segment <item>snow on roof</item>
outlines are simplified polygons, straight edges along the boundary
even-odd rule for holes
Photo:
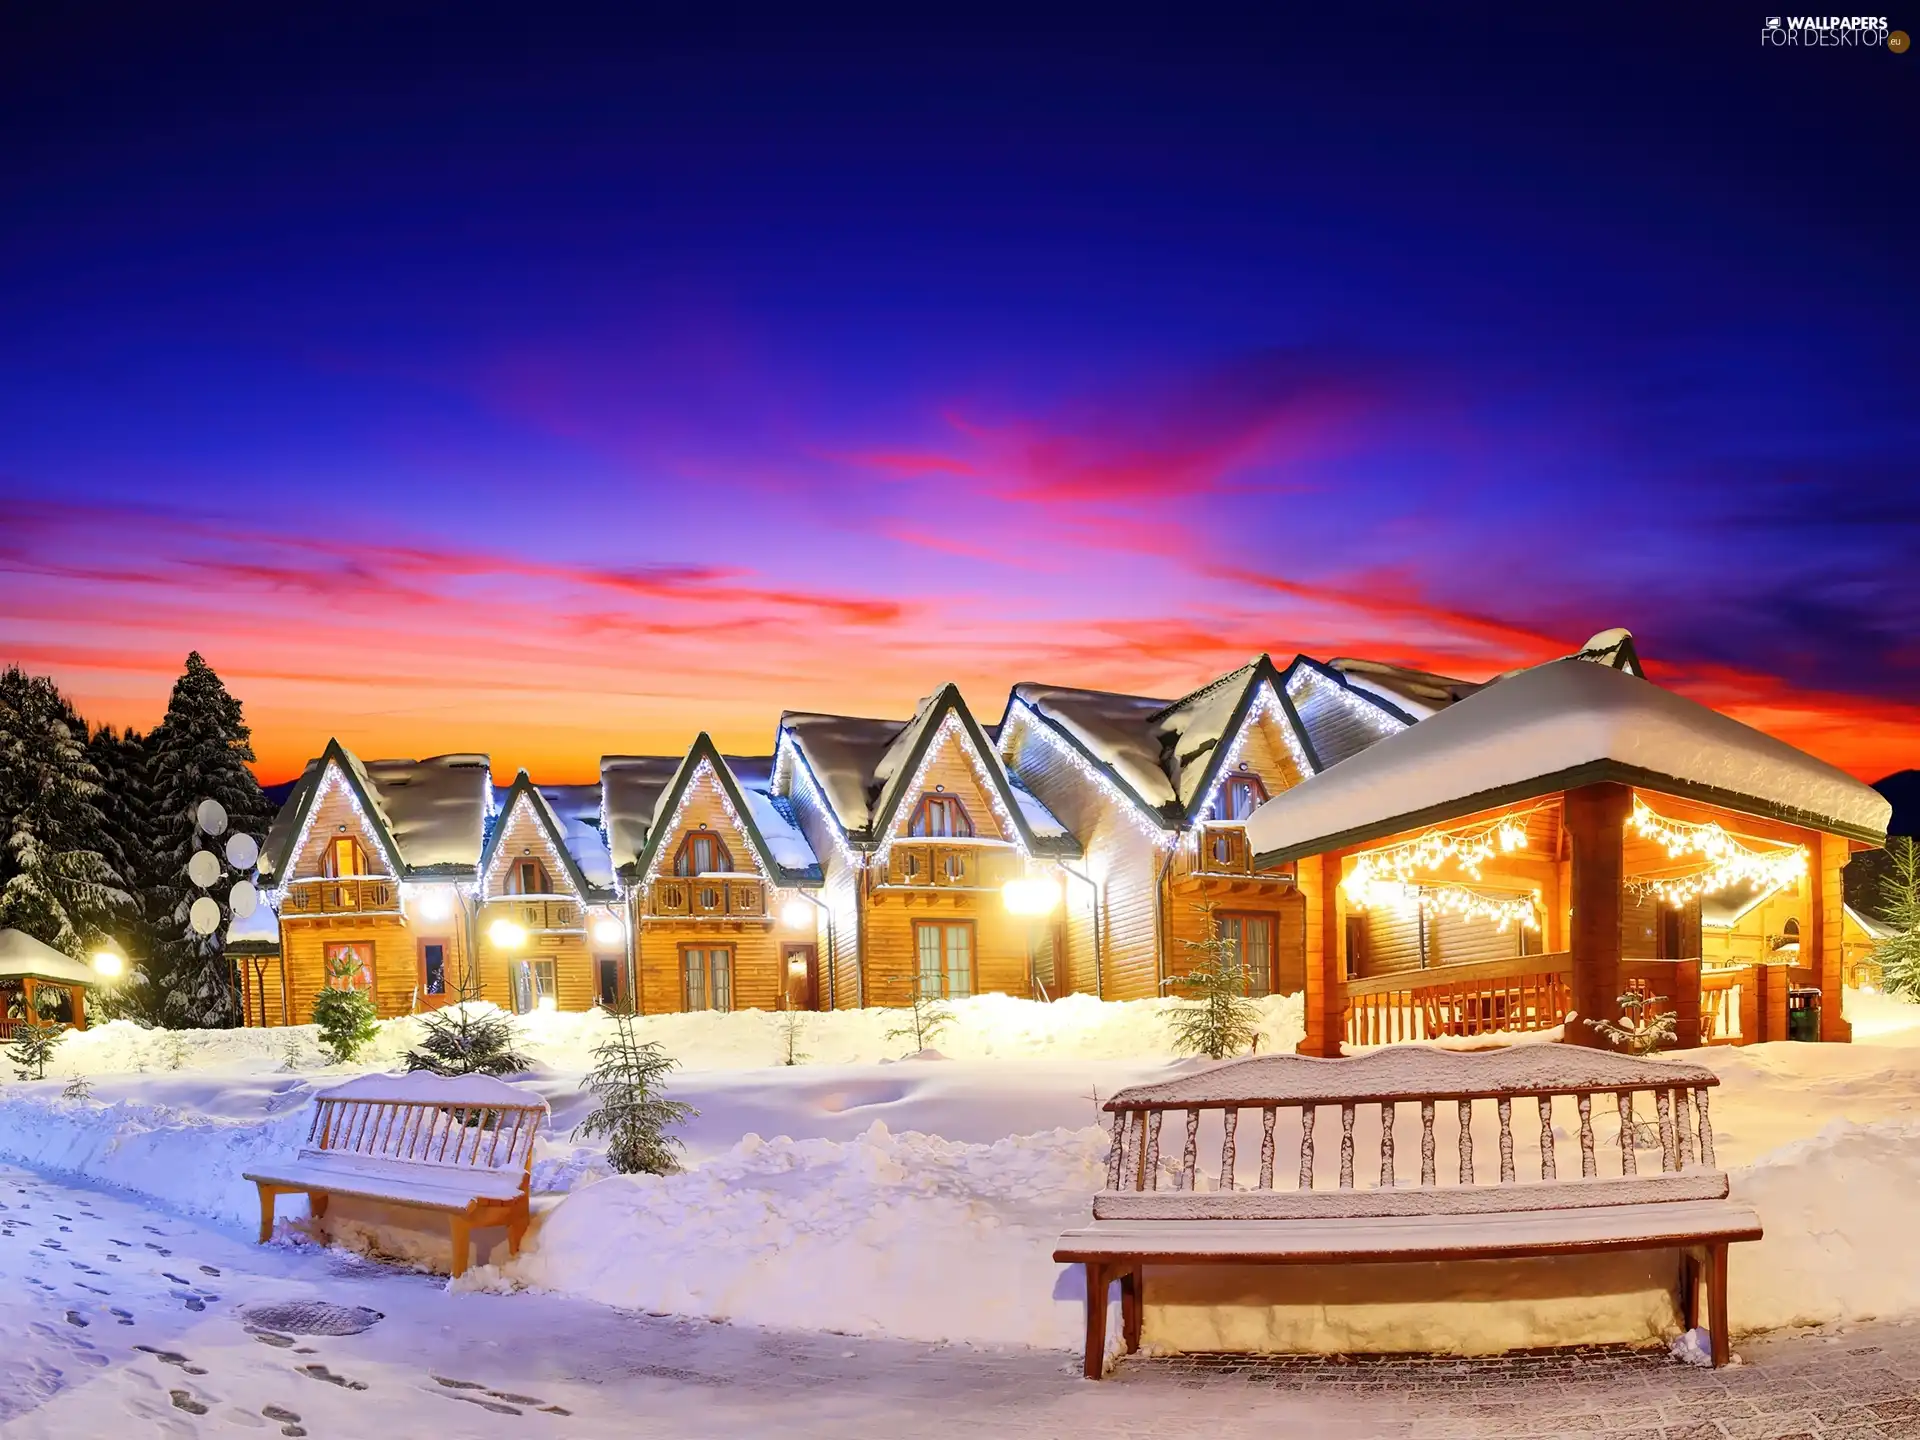
[[[1850,905],[1844,905],[1843,909],[1846,917],[1850,918],[1869,938],[1876,940],[1884,940],[1892,938],[1899,933],[1893,926],[1879,919],[1863,914]]]
[[[1483,688],[1484,682],[1473,682],[1392,664],[1352,657],[1335,657],[1328,662],[1329,667],[1343,675],[1350,686],[1383,699],[1417,720],[1433,715]]]
[[[600,784],[583,785],[541,785],[537,787],[558,822],[566,849],[590,885],[604,890],[614,888],[614,866],[602,822],[602,793]]]
[[[1225,740],[1227,730],[1250,685],[1257,684],[1264,656],[1168,705],[1151,719],[1156,733],[1162,739],[1162,753],[1167,757],[1181,807],[1191,811],[1211,753]]]
[[[1259,856],[1309,854],[1331,842],[1349,843],[1550,790],[1607,779],[1643,784],[1865,838],[1882,836],[1890,807],[1875,791],[1845,773],[1757,730],[1622,670],[1575,657],[1542,665],[1500,681],[1263,804],[1248,823],[1249,842]]]
[[[1323,768],[1340,762],[1410,723],[1398,707],[1392,707],[1370,692],[1348,684],[1341,674],[1302,655],[1289,668],[1286,684],[1288,698],[1308,734],[1315,757]]]
[[[1037,840],[1066,840],[1071,838],[1066,826],[1030,791],[1014,776],[1009,774],[1010,787],[1021,814]]]
[[[278,917],[270,906],[263,902],[258,904],[250,916],[235,919],[230,925],[226,937],[226,943],[261,947],[278,945],[280,940]]]
[[[871,822],[878,785],[875,774],[891,746],[909,722],[787,711],[781,718],[782,729],[791,736],[844,830],[850,833],[863,832]]]
[[[818,859],[798,825],[790,802],[786,798],[772,796],[765,787],[742,784],[740,788],[752,822],[759,831],[776,864],[790,872],[810,872],[818,869]]]
[[[490,759],[484,754],[451,754],[420,760],[381,760],[365,762],[361,768],[375,803],[408,869],[418,870],[436,867],[471,868],[479,861],[490,790]]]
[[[620,867],[635,862],[641,853],[659,801],[679,767],[684,756],[648,756],[620,755],[602,757],[601,766],[603,801],[602,815],[613,863]]]
[[[13,978],[32,977],[72,984],[89,985],[97,984],[99,978],[91,968],[20,930],[9,928],[0,931],[0,977]]]
[[[671,818],[662,812],[674,779],[693,751],[681,756],[604,756],[601,767],[606,823],[616,865],[635,864],[645,849],[652,827]],[[745,801],[746,813],[743,818],[755,828],[773,862],[795,879],[818,874],[818,858],[799,829],[788,800],[770,795],[773,756],[719,756]]]
[[[1156,813],[1178,802],[1173,785],[1163,763],[1162,742],[1150,722],[1171,703],[1166,699],[1029,683],[1015,685],[1013,695],[1080,745],[1095,760],[1105,765],[1145,808]]]
[[[1700,897],[1702,925],[1716,929],[1731,928],[1750,911],[1781,887],[1763,887],[1755,883],[1743,881],[1716,892],[1704,894]]]

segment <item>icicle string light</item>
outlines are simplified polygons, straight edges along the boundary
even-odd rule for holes
[[[703,757],[682,793],[675,809],[663,828],[663,838],[656,850],[642,882],[649,884],[656,878],[669,857],[671,838],[679,832],[681,820],[704,779],[711,783],[727,815],[736,828],[753,863],[755,873],[762,879],[771,882],[773,878],[760,859],[757,846],[753,843],[747,824],[735,809],[724,787],[720,783],[710,760]]]
[[[824,828],[831,838],[838,854],[847,867],[854,870],[862,868],[864,859],[855,853],[844,837],[836,813],[828,801],[824,791],[790,733],[783,729],[778,745],[772,787],[777,794],[782,791],[781,778],[786,777],[785,793],[792,795],[797,789],[804,791],[809,803],[822,813],[825,823]]]
[[[987,771],[985,758],[977,754],[957,715],[950,711],[943,719],[931,742],[927,745],[916,770],[902,793],[902,803],[922,792],[927,776],[944,743],[954,743],[965,755],[1004,832],[1025,861],[1033,860],[1019,827],[1000,796],[997,785]],[[897,837],[895,830],[899,816],[897,812],[875,855],[875,863],[883,868]]]
[[[1287,685],[1289,697],[1297,697],[1304,689],[1313,688],[1332,695],[1342,707],[1366,721],[1380,734],[1390,734],[1406,728],[1406,723],[1389,714],[1378,705],[1359,697],[1343,686],[1316,671],[1303,667],[1294,673]]]
[[[1526,849],[1528,843],[1526,823],[1529,814],[1504,816],[1490,825],[1459,831],[1430,830],[1410,841],[1357,855],[1352,870],[1341,883],[1350,896],[1362,893],[1379,884],[1405,884],[1449,866],[1457,868],[1469,880],[1479,881],[1484,865],[1498,856]]]
[[[1202,803],[1191,812],[1197,819],[1210,814],[1222,786],[1237,764],[1247,741],[1260,720],[1270,716],[1275,722],[1295,763],[1298,775],[1304,779],[1316,773],[1296,735],[1293,725],[1272,685],[1263,680],[1223,762],[1217,771]]]
[[[1539,892],[1484,891],[1460,884],[1418,884],[1375,878],[1360,887],[1353,886],[1351,876],[1342,885],[1356,910],[1417,908],[1427,914],[1449,915],[1471,920],[1491,920],[1502,933],[1516,927],[1528,930],[1538,929],[1540,902]]]
[[[1675,877],[1630,877],[1628,890],[1642,900],[1650,897],[1675,908],[1682,908],[1698,897],[1744,883],[1767,892],[1798,881],[1808,871],[1808,849],[1789,845],[1764,850],[1741,842],[1716,822],[1680,822],[1658,814],[1636,795],[1629,823],[1634,832],[1660,846],[1670,858],[1701,857],[1705,866],[1691,875]]]
[[[565,860],[551,841],[547,828],[534,810],[534,799],[524,792],[516,798],[514,806],[499,820],[501,843],[485,873],[480,877],[479,894],[482,901],[504,898],[505,892],[493,889],[504,863],[516,858],[508,854],[505,842],[506,831],[512,826],[516,815],[522,806],[527,807],[535,835],[546,858],[549,881],[565,886],[568,893],[584,904],[586,896],[575,893],[572,877]]]
[[[379,843],[379,830],[364,809],[336,763],[328,762],[308,808],[306,817],[286,858],[287,874],[279,878],[271,894],[270,904],[277,910],[284,901],[288,886],[293,883],[292,874],[307,843],[326,799],[332,790],[338,788],[344,793],[370,847],[380,853],[382,860],[386,860],[386,851]]]
[[[1026,700],[1015,699],[1016,716],[1028,729],[1071,766],[1082,778],[1086,779],[1110,799],[1135,828],[1158,847],[1170,846],[1176,837],[1174,833],[1157,825],[1140,811],[1140,799],[1124,791],[1107,775],[1087,761],[1075,747],[1051,727]]]

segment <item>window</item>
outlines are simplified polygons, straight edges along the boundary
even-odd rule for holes
[[[325,945],[324,952],[327,987],[334,989],[357,989],[370,992],[373,987],[373,946],[366,942],[335,942]]]
[[[713,831],[701,829],[689,832],[683,840],[674,860],[674,875],[684,877],[709,873],[731,873],[733,868],[730,855],[720,836]]]
[[[685,1008],[690,1011],[709,1010],[723,1012],[731,1010],[731,974],[733,953],[731,947],[683,947],[681,952],[685,1001]]]
[[[1252,996],[1263,996],[1269,993],[1272,985],[1274,918],[1266,915],[1218,915],[1216,919],[1216,935],[1233,943],[1236,955],[1245,973],[1246,993]]]
[[[427,996],[444,996],[447,992],[446,957],[447,948],[444,941],[422,941],[420,947],[422,993]]]
[[[555,960],[543,959],[530,962],[533,987],[537,1006],[543,1002],[552,1007],[557,1007],[557,968]]]
[[[915,926],[918,965],[917,984],[922,995],[931,998],[961,998],[973,994],[973,926],[971,922],[941,922],[919,921]]]
[[[522,895],[543,895],[555,893],[548,873],[540,860],[528,857],[515,860],[512,864],[508,876],[507,893]]]
[[[596,960],[596,977],[597,981],[596,996],[597,1002],[602,1008],[610,1010],[618,1009],[621,998],[621,962],[616,959],[603,957]]]
[[[959,799],[946,794],[929,794],[921,798],[910,820],[909,832],[912,836],[937,838],[972,837],[975,832],[971,821]]]
[[[1216,805],[1216,817],[1223,821],[1242,821],[1251,816],[1256,808],[1268,798],[1265,787],[1256,775],[1235,773],[1229,776],[1223,784]]]
[[[323,857],[323,873],[326,878],[350,878],[368,875],[371,871],[366,853],[355,837],[343,835],[334,838],[330,841]]]

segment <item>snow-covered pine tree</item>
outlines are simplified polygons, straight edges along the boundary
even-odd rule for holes
[[[1660,1008],[1667,1003],[1667,997],[1651,995],[1635,990],[1618,996],[1622,1019],[1617,1023],[1607,1018],[1589,1018],[1583,1022],[1619,1049],[1636,1056],[1651,1055],[1676,1043],[1677,1018],[1673,1010]]]
[[[128,1018],[152,1022],[155,996],[143,966],[152,949],[152,933],[146,917],[146,894],[152,870],[152,792],[147,741],[141,733],[130,728],[122,733],[107,725],[94,732],[87,745],[101,783],[100,809],[105,823],[104,855],[132,896],[133,904],[116,917],[116,938],[127,963],[124,973],[110,985],[97,988],[89,998],[89,1010],[103,1019]]]
[[[1188,998],[1166,1016],[1176,1049],[1221,1060],[1252,1046],[1259,1036],[1260,1010],[1246,997],[1247,977],[1236,942],[1219,934],[1213,920],[1212,905],[1195,907],[1203,913],[1209,940],[1181,940],[1189,962],[1185,973],[1171,977],[1164,983]]]
[[[444,1076],[475,1074],[502,1076],[526,1071],[530,1062],[515,1050],[516,1032],[511,1018],[497,1008],[464,996],[461,1002],[431,1012],[420,1020],[425,1034],[418,1046],[407,1053],[407,1071],[427,1071]]]
[[[17,928],[79,960],[109,939],[134,902],[106,855],[106,824],[99,807],[102,792],[98,774],[88,753],[86,727],[50,680],[10,667],[0,674],[0,855],[0,928]]]
[[[1881,967],[1883,986],[1894,993],[1920,999],[1920,844],[1911,836],[1893,836],[1887,841],[1885,870],[1880,883],[1880,915],[1896,933],[1876,944],[1871,957]]]
[[[188,879],[186,866],[197,849],[221,850],[225,838],[203,835],[196,818],[202,800],[215,799],[227,812],[227,836],[239,831],[262,839],[274,812],[247,763],[255,759],[241,705],[198,652],[193,652],[172,691],[166,716],[149,738],[153,765],[155,871],[147,899],[162,1023],[187,1028],[231,1027],[240,1023],[237,985],[224,951],[224,925],[208,937],[194,933],[188,919],[191,901],[205,893],[220,903],[224,917],[233,876],[222,859],[222,878],[204,892]]]
[[[664,1079],[677,1063],[655,1042],[642,1041],[635,1030],[635,1017],[629,1009],[613,1013],[614,1034],[593,1049],[594,1065],[581,1084],[594,1095],[596,1106],[573,1132],[588,1138],[603,1136],[608,1140],[608,1163],[617,1173],[669,1174],[679,1169],[680,1141],[666,1131],[699,1113],[687,1104],[665,1098]]]
[[[63,1026],[33,1018],[15,1027],[14,1038],[7,1051],[8,1058],[14,1065],[17,1078],[23,1080],[45,1078],[45,1066],[50,1062],[66,1032]]]

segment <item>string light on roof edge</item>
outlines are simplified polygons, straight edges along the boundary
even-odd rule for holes
[[[1629,877],[1627,889],[1639,899],[1653,898],[1680,909],[1695,899],[1743,883],[1767,892],[1797,881],[1808,872],[1809,853],[1806,847],[1789,845],[1769,851],[1744,844],[1715,822],[1680,822],[1658,814],[1636,795],[1629,824],[1636,833],[1662,847],[1671,859],[1696,854],[1708,861],[1706,868],[1692,875],[1668,878]]]
[[[778,792],[783,774],[788,779],[790,792],[796,778],[809,793],[811,804],[821,812],[826,821],[825,828],[843,862],[851,869],[862,869],[866,860],[853,851],[841,831],[837,816],[790,733],[783,730],[778,744],[772,786]]]
[[[284,902],[287,888],[293,882],[292,873],[307,842],[330,790],[337,786],[343,790],[354,815],[363,828],[363,836],[379,850],[378,832],[336,763],[329,761],[309,806],[306,817],[286,858],[287,874],[279,879],[271,893],[271,904],[277,911]]]
[[[1014,819],[999,796],[998,788],[986,770],[984,758],[977,754],[957,715],[949,711],[934,734],[903,794],[914,795],[920,794],[927,775],[944,741],[955,740],[966,755],[977,780],[1006,833],[1024,860],[1031,862],[1033,858]],[[876,863],[883,866],[897,837],[891,828],[876,852]]]
[[[572,879],[560,852],[555,848],[546,827],[535,814],[533,825],[535,835],[548,860],[552,862],[548,868],[549,879],[562,879],[571,889]],[[503,843],[484,873],[479,878],[479,894],[483,901],[501,897],[492,892],[493,877],[497,874],[503,858],[510,859],[504,843],[505,832],[513,823],[515,813],[511,810],[500,819]],[[523,803],[531,809],[535,803],[532,796],[523,792],[516,801],[515,810]],[[576,896],[582,904],[588,903],[584,894]]]
[[[1390,733],[1407,728],[1406,723],[1386,712],[1378,705],[1361,698],[1344,686],[1311,669],[1303,667],[1295,672],[1287,687],[1290,696],[1295,695],[1298,690],[1313,686],[1332,694],[1343,707],[1371,723],[1379,730]]]
[[[1262,680],[1259,689],[1225,758],[1215,775],[1203,803],[1192,812],[1195,816],[1205,816],[1210,812],[1223,784],[1233,770],[1256,723],[1270,711],[1303,780],[1317,772],[1309,760],[1270,681]]]
[[[1458,831],[1431,830],[1407,842],[1360,854],[1354,859],[1353,868],[1342,883],[1353,894],[1375,883],[1410,883],[1422,874],[1455,865],[1469,880],[1481,880],[1481,867],[1494,857],[1527,849],[1526,815],[1508,815],[1488,826]]]
[[[1093,766],[1065,739],[1056,733],[1026,700],[1015,698],[1020,710],[1019,718],[1055,752],[1063,758],[1081,775],[1091,781],[1111,799],[1134,826],[1157,846],[1171,845],[1175,838],[1174,833],[1155,824],[1140,812],[1138,799],[1122,791],[1109,777]]]
[[[1424,913],[1493,921],[1500,933],[1516,927],[1532,931],[1539,927],[1540,893],[1488,892],[1457,884],[1424,885],[1374,877],[1355,887],[1355,876],[1349,875],[1341,887],[1356,910],[1417,908]]]
[[[724,786],[720,784],[711,761],[703,756],[682,792],[679,801],[661,833],[669,839],[679,831],[680,820],[694,797],[703,777],[710,779],[726,814],[741,835],[757,876],[764,881],[775,883],[773,877],[762,862],[746,823],[734,808]],[[643,883],[650,884],[658,875],[667,856],[668,846],[663,838],[643,878]]]

